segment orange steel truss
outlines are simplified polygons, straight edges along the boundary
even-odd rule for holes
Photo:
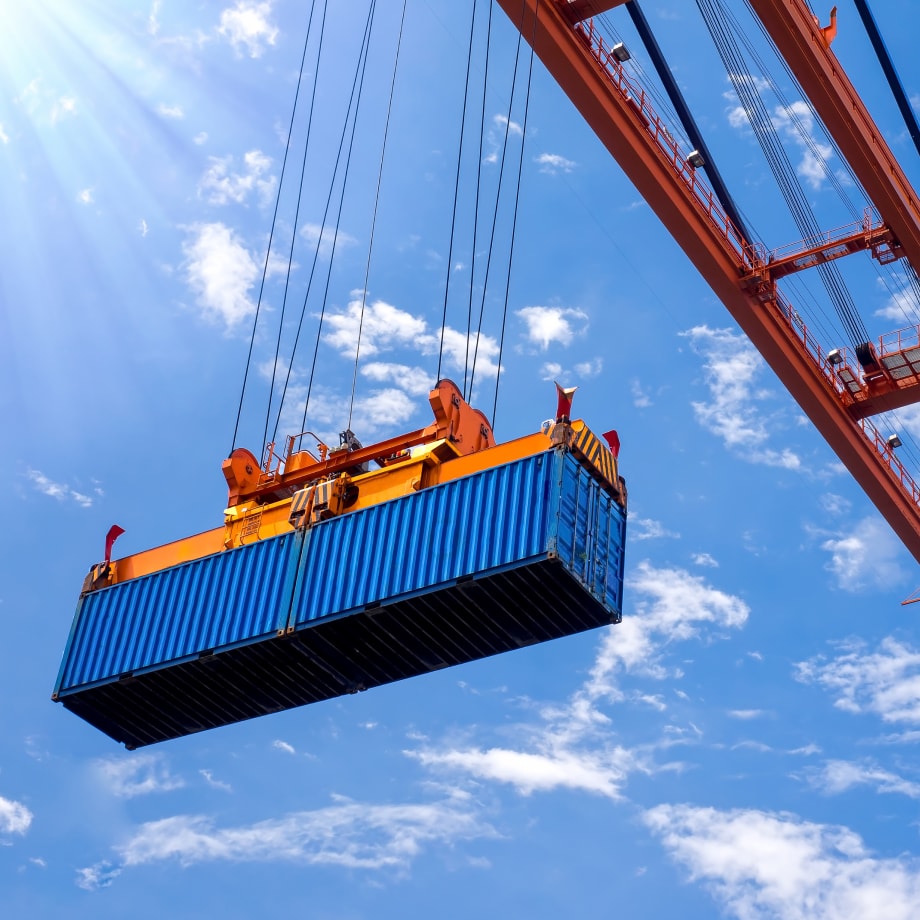
[[[654,111],[642,88],[629,78],[588,18],[622,4],[624,0],[497,0],[588,123],[797,402],[916,559],[920,562],[920,490],[867,416],[920,400],[920,350],[908,353],[918,339],[902,350],[885,340],[872,353],[875,362],[865,367],[851,361],[843,348],[827,356],[775,284],[781,276],[857,251],[868,250],[883,263],[905,255],[914,267],[920,267],[920,216],[916,195],[829,48],[834,28],[822,29],[801,0],[750,0],[868,193],[883,221],[868,215],[861,225],[808,242],[794,251],[762,252],[743,239]]]

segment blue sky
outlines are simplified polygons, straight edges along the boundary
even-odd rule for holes
[[[618,428],[631,499],[624,623],[599,631],[129,754],[49,699],[83,576],[116,521],[126,529],[117,551],[130,553],[220,524],[227,492],[219,469],[231,441],[310,5],[289,0],[36,2],[0,5],[0,416],[6,436],[0,463],[7,488],[0,595],[0,906],[12,918],[282,917],[347,918],[510,916],[557,917],[909,918],[920,914],[920,765],[920,641],[914,608],[899,605],[920,584],[915,565],[541,66],[535,66],[525,133],[520,99],[510,117],[510,158],[525,135],[522,184],[503,349],[499,357],[509,213],[502,214],[485,308],[474,399],[491,415],[496,369],[502,367],[495,431],[500,440],[532,432],[554,409],[553,379],[580,386],[574,408],[596,431]],[[323,215],[339,128],[368,6],[331,3],[308,179],[296,223],[293,195],[283,194],[238,441],[259,451],[292,238],[291,310],[299,310],[317,246],[316,279],[278,433],[298,431],[321,303],[327,305],[308,420],[325,436],[344,428],[351,397],[358,309],[367,301],[352,426],[365,443],[428,423],[426,393],[436,372],[445,284],[451,277],[444,368],[462,379],[471,266],[470,191],[465,190],[452,254],[449,231],[471,6],[438,0],[410,0],[364,299],[368,249],[399,6],[378,10],[359,132],[342,210]],[[648,16],[741,208],[769,247],[799,239],[693,5],[645,1]],[[773,61],[787,100],[767,103],[824,229],[849,221],[814,153],[855,197],[836,157]],[[916,186],[919,163],[851,4],[842,3],[836,51]],[[843,270],[873,337],[916,321],[900,273],[855,256]],[[467,135],[466,156],[483,159],[483,197],[495,191],[515,35],[497,10],[482,156]],[[911,97],[920,95],[907,0],[892,0],[874,9]],[[845,344],[815,279],[799,278],[786,292],[827,348]],[[906,410],[880,424],[901,434],[911,466],[920,417]],[[629,68],[651,71],[622,9],[608,18],[636,55]],[[479,297],[486,245],[479,238],[473,287]],[[787,131],[795,111],[816,148]]]

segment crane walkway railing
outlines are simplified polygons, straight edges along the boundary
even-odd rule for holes
[[[577,23],[574,27],[615,89],[641,119],[662,154],[716,232],[734,252],[738,264],[739,282],[759,273],[771,274],[771,263],[779,263],[778,277],[852,252],[869,249],[883,263],[901,256],[893,249],[891,230],[879,220],[872,209],[867,209],[862,221],[786,247],[768,250],[760,244],[751,245],[743,237],[723,209],[711,189],[698,176],[697,170],[651,105],[642,86],[628,76],[613,47],[608,47],[591,19]],[[865,395],[862,374],[848,362],[833,361],[817,341],[792,305],[781,296],[772,277],[767,280],[757,299],[768,309],[773,308],[799,343],[818,377],[845,410]],[[891,446],[868,418],[852,419],[902,489],[915,505],[920,505],[920,488],[896,456]],[[916,347],[920,350],[920,327],[917,326]],[[888,345],[885,354],[901,349]]]
[[[644,88],[627,75],[613,48],[607,46],[600,32],[596,30],[593,19],[577,23],[574,28],[584,41],[612,84],[643,121],[659,149],[690,193],[715,230],[734,250],[740,264],[745,265],[747,271],[752,269],[753,250],[724,211],[718,199],[704,181],[699,178],[697,169],[690,161],[648,100]]]

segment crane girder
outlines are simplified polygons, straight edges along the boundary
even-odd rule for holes
[[[774,282],[745,288],[741,279],[758,266],[754,250],[738,233],[684,157],[638,87],[631,82],[589,22],[573,24],[569,15],[571,4],[560,0],[497,0],[502,8],[538,55],[551,74],[784,385],[915,558],[920,562],[920,492],[868,420],[855,419],[834,368],[814,345],[794,311],[780,299]],[[903,245],[910,235],[892,225],[897,240]],[[824,33],[811,27],[812,41],[824,41]],[[902,207],[899,212],[906,226],[909,209]],[[755,5],[787,6],[755,0]],[[876,202],[883,217],[889,217],[881,203]],[[916,248],[920,257],[920,232]]]
[[[799,82],[803,90],[886,224],[891,229],[913,268],[920,272],[920,201],[900,165],[830,47],[825,32],[802,0],[749,0],[751,6]]]

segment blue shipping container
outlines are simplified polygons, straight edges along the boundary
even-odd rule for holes
[[[130,748],[329,698],[619,621],[622,599],[625,512],[575,455],[560,447],[320,523],[304,532],[272,538],[87,594],[80,601],[53,698]]]

